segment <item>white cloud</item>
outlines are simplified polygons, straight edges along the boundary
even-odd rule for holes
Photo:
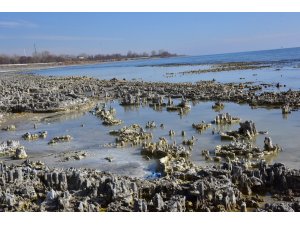
[[[34,28],[38,27],[38,25],[27,21],[21,20],[17,21],[0,21],[0,28]]]

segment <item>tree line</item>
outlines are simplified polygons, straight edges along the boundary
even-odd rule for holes
[[[71,55],[57,55],[53,54],[48,51],[45,51],[37,53],[33,53],[32,56],[9,55],[1,54],[0,57],[0,64],[17,64],[40,63],[73,63],[82,62],[103,61],[101,62],[108,61],[117,61],[129,59],[143,58],[160,57],[166,57],[177,56],[177,55],[164,50],[154,51],[154,50],[149,53],[145,52],[141,53],[137,53],[129,50],[127,54],[118,54],[120,53],[112,54],[99,54],[91,55],[87,54]]]

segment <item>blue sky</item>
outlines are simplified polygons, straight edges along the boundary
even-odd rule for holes
[[[32,54],[35,42],[38,51],[46,50],[58,54],[74,54],[87,53],[91,54],[102,53],[125,53],[129,50],[139,52],[163,49],[179,54],[196,55],[257,50],[300,46],[300,32],[299,27],[300,13],[0,13],[0,54],[24,54],[24,48],[27,55]]]

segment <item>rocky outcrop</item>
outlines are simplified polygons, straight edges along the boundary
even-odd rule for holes
[[[63,142],[67,142],[71,141],[72,137],[69,135],[64,135],[66,136],[61,136],[52,138],[48,143],[49,145],[58,143]]]
[[[246,137],[252,138],[252,137],[256,136],[258,132],[257,133],[256,127],[254,122],[250,121],[246,121],[242,123],[240,123],[240,128],[238,129],[238,133],[243,136]]]
[[[14,158],[17,159],[23,159],[27,158],[27,155],[24,147],[22,146],[21,146],[17,148],[15,154]]]
[[[16,140],[8,140],[6,141],[5,141],[1,143],[0,144],[0,156],[7,155],[14,155],[17,149],[21,147],[20,142]]]
[[[284,105],[282,107],[282,114],[287,114],[291,113],[291,109],[288,104]]]
[[[116,141],[117,146],[122,147],[126,146],[126,144],[131,143],[132,145],[136,145],[141,144],[145,141],[149,140],[152,138],[152,134],[148,132],[145,132],[143,128],[136,124],[134,124],[128,127],[126,127],[126,126],[118,130],[116,130],[110,131],[110,134],[113,135],[117,136]]]
[[[119,176],[88,169],[35,169],[33,162],[27,162],[21,166],[9,166],[0,162],[0,211],[77,211],[81,212],[110,211],[137,211],[141,212],[152,211],[169,211],[173,212],[196,211],[248,211],[247,207],[254,207],[258,211],[299,211],[299,203],[295,201],[276,203],[265,205],[258,198],[247,197],[250,193],[254,194],[266,191],[276,196],[285,198],[299,194],[300,188],[300,170],[290,170],[282,164],[267,165],[263,163],[255,170],[246,170],[238,164],[233,164],[231,168],[224,163],[221,168],[211,167],[202,168],[196,167],[187,171],[173,171],[170,176],[154,180],[146,180]]]
[[[206,122],[202,122],[198,124],[194,124],[193,122],[192,127],[201,132],[204,131],[212,126],[212,124],[204,123]]]
[[[135,96],[130,94],[125,94],[127,95],[122,95],[124,96],[121,101],[121,105],[126,106],[131,106],[135,105],[139,106],[141,102],[140,103],[140,99],[139,96]]]
[[[141,150],[141,154],[144,155],[146,155],[150,157],[158,158],[162,158],[166,156],[178,158],[176,157],[187,157],[190,155],[190,151],[183,146],[177,145],[173,143],[174,144],[169,144],[167,140],[164,138],[160,138],[160,140],[159,141],[155,143],[151,142],[147,143],[143,143]]]
[[[183,114],[184,111],[187,111],[191,109],[191,107],[189,103],[188,104],[188,100],[183,97],[182,96],[181,102],[179,104],[175,105],[173,105],[173,103],[167,106],[167,111],[179,111],[180,114]]]
[[[101,109],[98,105],[95,109],[94,112],[94,113],[103,120],[103,125],[111,126],[116,125],[118,125],[122,123],[122,121],[118,119],[115,118],[116,112],[116,110],[111,107],[107,111],[105,108],[105,103]]]
[[[15,131],[16,130],[16,126],[14,125],[9,125],[3,128],[2,129],[2,130],[7,131]]]
[[[147,128],[145,129],[151,129],[156,128],[156,125],[154,121],[149,121],[147,122],[145,127]]]
[[[109,80],[100,80],[92,78],[82,77],[48,77],[28,75],[22,75],[11,72],[0,77],[0,95],[5,97],[1,98],[0,105],[0,112],[52,112],[63,111],[73,109],[78,109],[92,105],[94,99],[120,99],[121,105],[128,106],[138,106],[148,101],[151,105],[164,106],[163,100],[163,96],[170,96],[166,105],[168,110],[184,111],[190,108],[188,101],[192,101],[209,100],[219,102],[230,101],[240,103],[247,103],[253,106],[281,107],[283,105],[287,105],[294,110],[299,108],[300,91],[272,92],[262,92],[262,85],[255,85],[247,83],[231,83],[223,84],[212,81],[202,81],[194,84],[190,83],[172,83],[116,80],[112,82]],[[173,98],[182,98],[182,102],[177,105],[173,104]]]
[[[212,105],[212,109],[213,109],[217,112],[218,112],[224,109],[225,106],[224,103],[223,103],[219,101],[218,101],[213,104],[215,105]]]
[[[46,132],[48,131],[41,131],[43,132],[33,133],[33,134],[29,132],[25,133],[22,137],[26,140],[30,140],[30,141],[39,139],[40,138],[44,139],[45,138],[46,138],[48,133]]]
[[[236,131],[232,131],[222,132],[220,133],[221,139],[228,140],[234,140],[234,141],[242,139],[251,139],[255,137],[258,133],[256,129],[255,123],[251,121],[240,122],[240,128]]]
[[[212,123],[220,125],[231,124],[235,123],[240,122],[240,118],[231,116],[229,113],[225,113],[217,115],[214,121],[212,121]]]
[[[225,145],[217,145],[214,151],[214,155],[217,157],[221,157],[222,162],[223,161],[230,161],[230,162],[234,161],[238,162],[240,160],[245,160],[246,163],[247,161],[247,167],[256,167],[257,165],[257,160],[260,160],[271,154],[277,154],[281,149],[282,148],[277,145],[273,146],[271,139],[272,138],[266,137],[264,143],[265,145],[263,149],[259,149],[261,148],[255,146],[250,142],[234,141],[229,144]],[[204,153],[206,154],[202,154],[208,159],[211,159],[207,156],[210,154]]]

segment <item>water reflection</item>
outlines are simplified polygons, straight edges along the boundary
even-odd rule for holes
[[[286,120],[288,119],[289,115],[290,114],[282,113],[282,118]]]
[[[57,123],[62,122],[66,120],[74,120],[79,118],[85,115],[85,114],[89,112],[85,112],[76,111],[68,113],[63,113],[55,114],[41,118],[41,122],[48,122]]]
[[[99,118],[88,112],[63,113],[48,115],[43,115],[38,125],[38,129],[34,129],[32,125],[36,120],[36,118],[30,118],[25,121],[19,121],[16,132],[10,132],[0,131],[0,137],[3,139],[18,139],[26,148],[29,155],[39,157],[47,155],[43,160],[47,160],[50,166],[57,166],[66,167],[70,166],[77,167],[83,166],[130,175],[140,176],[144,176],[151,171],[154,161],[148,161],[140,155],[140,146],[123,149],[102,147],[109,143],[114,143],[115,137],[109,135],[109,131],[133,124],[139,124],[144,127],[148,121],[155,121],[157,128],[150,129],[153,134],[153,141],[158,141],[159,137],[164,137],[171,143],[174,141],[181,144],[184,139],[190,139],[193,135],[197,139],[192,152],[192,161],[199,165],[206,165],[207,163],[201,153],[203,149],[213,150],[216,145],[228,143],[230,141],[222,141],[218,133],[220,132],[238,129],[239,123],[228,125],[213,125],[205,131],[200,132],[193,128],[191,124],[203,121],[210,123],[218,113],[211,108],[214,102],[206,101],[202,101],[192,102],[192,106],[186,115],[178,115],[178,112],[168,112],[164,106],[159,110],[144,106],[140,107],[134,106],[120,106],[118,101],[107,101],[107,107],[111,106],[116,109],[116,117],[125,122],[121,125],[110,127],[103,126],[102,122]],[[258,131],[269,131],[268,135],[261,134],[252,140],[253,144],[262,148],[264,137],[269,135],[272,139],[274,144],[278,144],[283,147],[283,151],[276,155],[271,155],[267,157],[269,162],[282,162],[294,168],[299,168],[300,155],[299,124],[300,112],[296,111],[288,115],[282,115],[281,109],[253,108],[245,104],[241,105],[233,103],[225,103],[225,108],[220,111],[223,113],[227,112],[232,115],[240,117],[243,121],[247,120],[251,120],[255,122]],[[90,156],[83,160],[61,163],[57,164],[57,160],[51,159],[50,153],[58,153],[70,150],[84,150],[88,152]],[[21,136],[27,132],[35,133],[44,130],[48,131],[48,136],[45,140],[41,140],[29,142],[22,140]],[[72,142],[59,144],[52,146],[47,145],[48,140],[56,136],[65,135],[70,134],[73,138]],[[114,157],[113,163],[108,163],[105,157]],[[175,135],[171,138],[168,133],[171,129],[175,131]],[[182,130],[187,134],[184,138],[181,134]],[[160,127],[159,124],[164,124],[164,127]]]

